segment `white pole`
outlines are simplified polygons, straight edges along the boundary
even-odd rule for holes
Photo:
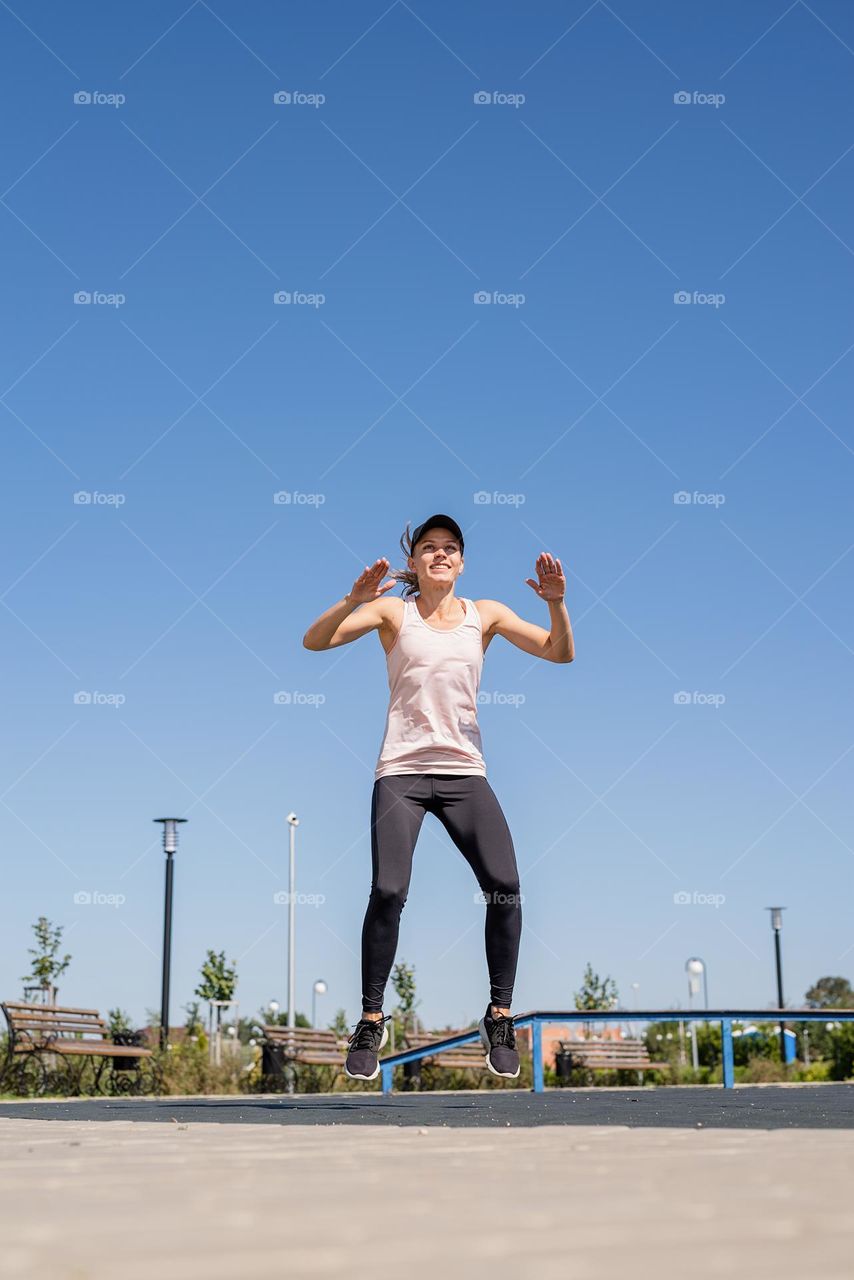
[[[290,822],[289,877],[288,976],[288,1027],[292,1029],[295,1025],[295,825]]]

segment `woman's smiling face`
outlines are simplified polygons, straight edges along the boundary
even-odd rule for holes
[[[420,585],[430,581],[446,584],[453,583],[461,572],[463,560],[459,542],[448,529],[438,527],[427,530],[413,549],[413,553],[410,557],[410,567],[416,572]]]

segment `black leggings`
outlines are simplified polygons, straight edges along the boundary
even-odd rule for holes
[[[509,1009],[512,999],[521,931],[521,896],[513,841],[497,797],[484,775],[400,774],[375,779],[371,804],[372,886],[362,931],[362,999],[364,1012],[379,1012],[397,948],[400,916],[408,894],[415,846],[425,812],[432,813],[439,819],[474,872],[486,900],[485,939],[491,1003]]]

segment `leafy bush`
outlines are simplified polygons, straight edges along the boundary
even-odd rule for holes
[[[201,1035],[196,1039],[190,1039],[174,1044],[168,1049],[159,1054],[159,1062],[162,1073],[162,1090],[164,1094],[178,1095],[197,1094],[237,1094],[247,1091],[253,1061],[246,1062],[242,1053],[225,1053],[221,1064],[217,1066],[210,1061],[207,1036]]]
[[[854,1024],[846,1022],[833,1029],[830,1038],[830,1078],[834,1080],[847,1080],[854,1076]]]

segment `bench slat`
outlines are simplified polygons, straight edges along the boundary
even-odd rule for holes
[[[83,1023],[45,1022],[28,1021],[24,1023],[14,1022],[10,1024],[15,1031],[23,1034],[36,1033],[54,1034],[63,1033],[73,1034],[82,1033],[95,1034],[103,1036],[105,1032],[104,1026],[92,1023]]]
[[[14,1053],[25,1054],[35,1051],[55,1053],[60,1056],[77,1055],[129,1057],[153,1057],[153,1051],[144,1047],[116,1045],[106,1041],[56,1040],[35,1045],[27,1043],[14,1045]]]
[[[99,1010],[83,1009],[72,1007],[31,1004],[23,1002],[6,1001],[2,1003],[6,1009],[65,1014],[88,1015],[100,1018]]]

